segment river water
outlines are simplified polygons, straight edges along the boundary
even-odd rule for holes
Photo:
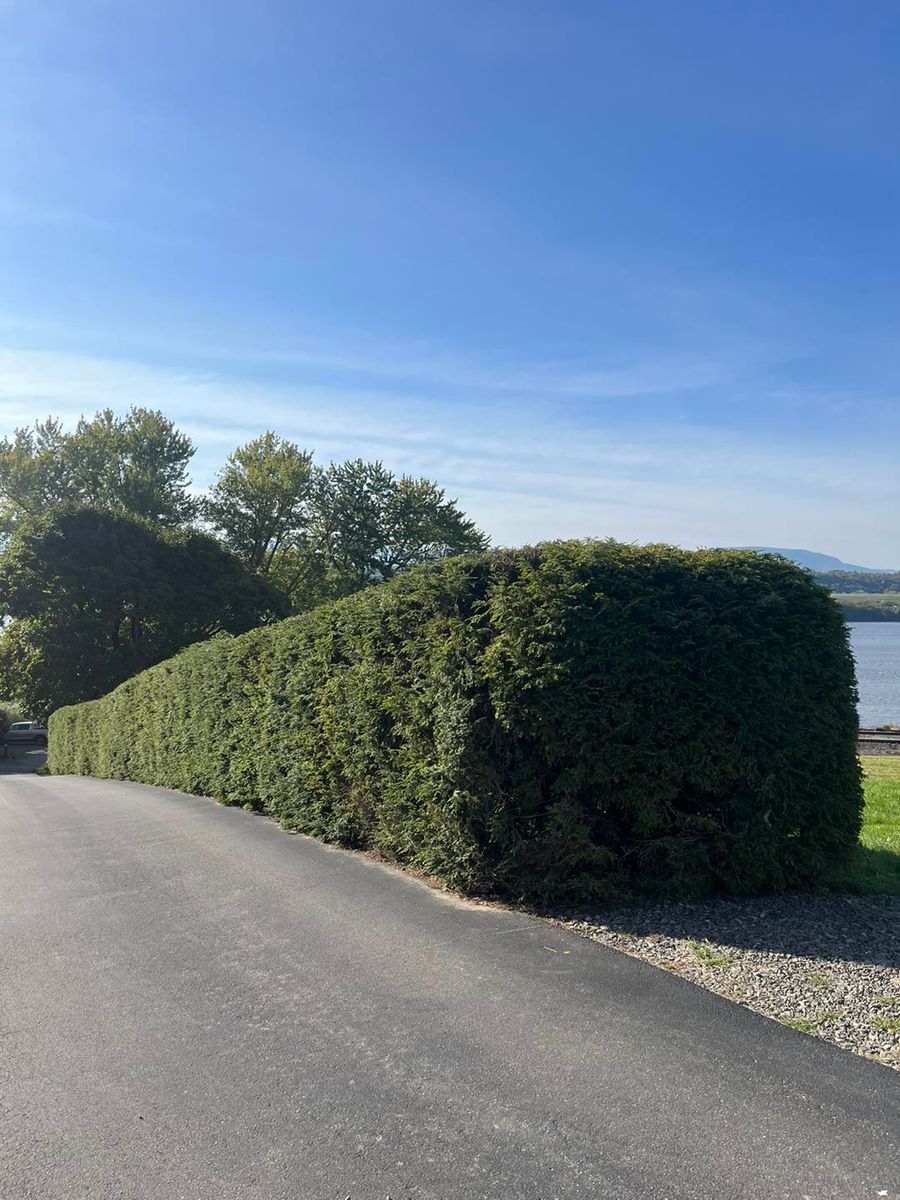
[[[859,715],[861,727],[870,727],[890,723],[900,724],[900,622],[850,622],[851,643],[856,662],[859,696]]]

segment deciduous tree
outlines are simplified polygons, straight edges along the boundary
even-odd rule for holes
[[[297,612],[388,579],[414,565],[452,555],[485,550],[488,540],[435,483],[423,478],[397,477],[380,462],[353,460],[322,470],[314,467],[312,453],[270,432],[237,449],[230,457],[202,506],[203,515],[224,541],[251,568],[268,577],[289,596]]]
[[[290,595],[296,609],[308,608],[323,600],[336,598],[389,579],[412,566],[453,555],[486,550],[489,541],[432,480],[407,476],[398,478],[380,462],[351,461],[332,465],[317,476],[313,490],[309,524],[303,537],[277,562],[274,577]]]
[[[231,454],[202,506],[203,515],[229,548],[239,555],[250,568],[267,575],[278,553],[295,545],[309,524],[309,507],[315,476],[311,453],[268,431]]]
[[[481,552],[489,542],[438,485],[427,479],[404,476],[398,478],[380,462],[365,462],[359,459],[329,467],[317,481],[312,539],[316,552],[322,554],[341,592],[389,579],[414,565],[457,554]]]
[[[136,407],[121,418],[107,408],[90,419],[80,419],[73,433],[66,433],[54,418],[14,432],[13,437],[0,440],[0,531],[8,534],[23,517],[39,515],[54,505],[65,502],[82,504],[142,517],[169,528],[190,522],[196,514],[196,501],[189,494],[188,466],[195,449],[189,438],[177,430],[173,423],[159,412]]]

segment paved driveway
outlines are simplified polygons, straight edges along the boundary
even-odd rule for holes
[[[0,1197],[4,1200],[444,1200],[732,1200],[849,1200],[900,1195],[900,1075],[781,1027],[653,968],[523,915],[455,902],[387,868],[282,832],[264,818],[160,789],[92,780],[21,775],[0,778],[0,1094]]]

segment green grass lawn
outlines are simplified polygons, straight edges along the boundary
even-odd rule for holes
[[[835,882],[855,892],[888,894],[900,897],[900,757],[878,756],[861,757],[864,773],[865,809],[859,849],[855,861]]]

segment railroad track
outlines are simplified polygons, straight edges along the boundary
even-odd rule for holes
[[[871,754],[900,755],[900,730],[891,731],[883,730],[861,729],[858,734],[857,745],[858,752],[862,754]]]

